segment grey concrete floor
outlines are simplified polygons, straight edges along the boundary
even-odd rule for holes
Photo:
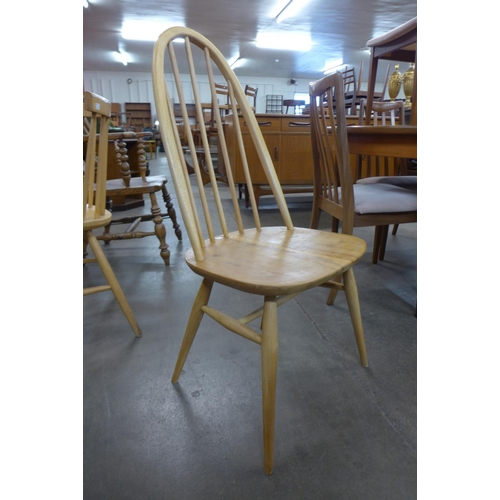
[[[280,329],[274,475],[266,476],[263,471],[261,412],[260,359],[259,347],[227,331],[209,318],[204,318],[178,383],[173,385],[170,380],[188,316],[200,279],[185,265],[184,256],[190,245],[184,230],[182,243],[175,237],[170,220],[164,220],[171,253],[170,267],[165,267],[160,257],[156,238],[113,242],[104,249],[143,331],[143,338],[136,339],[110,291],[83,298],[84,499],[328,499],[399,500],[417,498],[417,321],[415,314],[417,283],[417,224],[402,225],[395,236],[389,235],[385,261],[371,264],[372,228],[355,229],[355,234],[367,240],[367,253],[355,267],[370,368],[360,365],[344,294],[339,294],[334,306],[326,306],[327,290],[319,288],[303,293],[278,309]],[[215,285],[211,303],[240,317],[261,305],[258,297],[244,296]],[[295,226],[309,226],[311,195],[295,195],[287,198]],[[277,210],[269,198],[261,198],[260,212],[264,225],[273,225],[277,219]],[[102,283],[99,270],[95,264],[84,266],[84,284]],[[151,172],[168,174],[166,161],[160,152],[159,159],[150,161]],[[172,183],[168,184],[180,225],[184,228]],[[323,215],[320,229],[329,230],[330,221]],[[148,211],[147,205],[133,212]]]

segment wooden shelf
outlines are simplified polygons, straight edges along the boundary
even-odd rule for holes
[[[130,103],[125,103],[125,112],[130,113],[130,126],[133,128],[138,128],[142,129],[147,127],[152,128],[151,103],[132,103],[128,102]]]

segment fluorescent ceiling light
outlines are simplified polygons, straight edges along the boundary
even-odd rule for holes
[[[130,40],[152,41],[156,41],[161,33],[170,27],[182,25],[182,23],[163,22],[153,21],[125,21],[122,26],[122,38]]]
[[[260,48],[266,48],[280,50],[309,51],[312,46],[311,38],[309,33],[298,32],[259,32],[256,41],[256,46]]]
[[[310,0],[291,0],[285,7],[278,15],[276,21],[278,24],[284,21],[285,19],[293,17],[300,11],[308,4]]]
[[[129,61],[128,55],[124,52],[118,51],[120,52],[116,52],[116,56],[119,62],[120,62],[124,65],[127,66],[127,65]]]
[[[330,62],[325,65],[325,69],[323,71],[325,75],[327,75],[335,72],[336,69],[343,65],[343,60],[341,57],[340,59],[334,60]]]

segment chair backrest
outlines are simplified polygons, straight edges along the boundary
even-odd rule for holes
[[[247,84],[244,89],[245,95],[249,96],[249,97],[253,98],[253,103],[252,105],[255,111],[256,105],[256,101],[258,90],[258,89],[259,88],[250,86]]]
[[[199,262],[205,259],[204,240],[207,236],[214,243],[218,233],[227,238],[232,225],[239,233],[244,233],[244,222],[249,216],[240,212],[240,202],[233,178],[236,158],[229,154],[218,105],[216,79],[227,85],[230,111],[234,120],[237,149],[247,185],[252,186],[252,181],[248,166],[249,151],[260,164],[270,186],[287,230],[293,230],[292,222],[274,166],[257,121],[241,85],[221,52],[206,38],[194,30],[184,27],[174,27],[163,32],[156,41],[153,54],[153,90],[162,139],[183,218],[195,257]],[[214,109],[215,124],[219,132],[219,161],[224,160],[232,203],[221,200],[213,163],[207,131],[203,126],[200,131],[201,146],[196,148],[192,137],[187,134],[188,148],[195,177],[190,179],[188,167],[177,130],[172,101],[169,92],[169,86],[174,88],[173,93],[177,95],[184,122],[188,122],[186,102],[194,102],[198,122],[203,123],[203,104],[210,100]],[[253,190],[249,189],[249,197],[253,215],[252,226],[260,230],[261,224]],[[201,96],[201,89],[206,87],[199,84],[197,74],[202,75],[204,81],[208,79],[208,96]],[[202,170],[203,167],[211,180],[207,185],[203,185]],[[174,43],[175,38],[184,40],[184,44]],[[199,161],[201,147],[204,162]],[[208,204],[212,202],[216,205],[212,210]],[[182,78],[178,67],[184,68]],[[205,223],[202,229],[202,215]]]
[[[371,106],[372,112],[373,125],[378,125],[380,119],[381,125],[388,125],[387,120],[388,116],[390,116],[390,125],[403,125],[405,112],[403,101],[393,101],[389,102],[373,101]],[[359,124],[363,126],[365,112],[367,103],[367,99],[360,99],[360,120]]]
[[[356,175],[358,179],[367,177],[397,175],[400,170],[404,169],[405,160],[400,158],[379,157],[375,156],[360,155],[357,159]],[[374,126],[380,125],[387,126],[404,125],[405,121],[405,114],[404,101],[392,101],[388,102],[376,101],[372,102],[371,118]],[[367,106],[367,99],[360,99],[359,125],[365,124],[365,117]]]
[[[84,92],[84,142],[86,146],[83,189],[83,217],[85,221],[91,218],[97,219],[103,215],[105,210],[108,144],[108,131],[111,112],[111,103],[99,95],[89,92]],[[85,134],[86,125],[89,131]]]
[[[309,84],[311,132],[314,170],[314,188],[316,196],[333,201],[339,208],[338,218],[343,221],[343,232],[351,235],[354,222],[354,203],[353,182],[347,137],[343,75],[340,71],[321,79]]]
[[[351,113],[354,113],[354,109],[356,106],[356,101],[357,89],[355,71],[354,67],[350,68],[346,67],[341,73],[343,80],[344,97],[345,105],[344,103],[345,108],[348,108]]]

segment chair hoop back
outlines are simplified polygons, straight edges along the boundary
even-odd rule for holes
[[[238,231],[243,234],[244,228],[233,177],[235,159],[230,157],[223,131],[223,125],[217,97],[221,85],[227,85],[229,101],[229,113],[236,117],[241,114],[250,137],[251,147],[255,149],[264,173],[274,195],[286,228],[292,230],[293,226],[278,178],[255,116],[239,81],[223,55],[206,37],[187,27],[173,27],[162,33],[155,44],[153,55],[153,85],[155,102],[165,151],[184,221],[196,259],[204,261],[204,230],[212,243],[216,237],[216,225],[220,227],[223,237],[227,238],[229,230],[224,208],[218,192],[217,181],[210,148],[209,136],[205,127],[200,127],[201,145],[196,145],[191,133],[186,135],[187,145],[183,150],[178,132],[172,97],[176,97],[184,126],[190,122],[187,104],[194,102],[197,123],[204,124],[204,110],[208,106],[202,102],[202,90],[205,103],[209,99],[214,112],[215,125],[219,131],[219,161],[224,163],[232,198],[233,214],[230,221],[236,221]],[[252,186],[246,151],[249,136],[244,138],[238,120],[235,120],[236,138],[247,186]],[[206,228],[203,229],[195,207],[195,198],[184,152],[190,156]],[[260,229],[260,222],[254,194],[249,190],[255,228]],[[217,220],[213,220],[209,206],[209,200],[215,200]],[[208,194],[203,181],[208,177],[212,193]],[[173,43],[177,38],[183,40],[185,44]],[[203,156],[203,163],[199,160]]]

